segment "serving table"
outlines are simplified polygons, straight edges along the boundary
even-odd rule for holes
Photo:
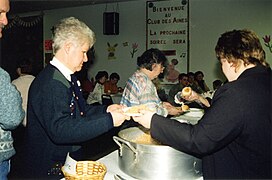
[[[114,104],[120,104],[121,99],[122,97],[122,93],[118,93],[114,94],[110,94],[111,97]]]
[[[98,160],[100,162],[104,164],[107,168],[107,172],[104,179],[107,180],[129,180],[136,180],[136,179],[123,172],[119,167],[118,162],[118,150],[116,150]],[[176,119],[176,120],[181,122],[184,123],[196,124],[199,119],[201,119],[201,117],[194,117],[183,115],[181,115],[177,117],[173,117],[172,119]],[[196,177],[196,180],[201,180],[203,179],[202,175],[201,177]]]
[[[136,180],[136,179],[123,172],[119,167],[118,162],[118,150],[115,150],[109,154],[99,159],[98,161],[104,164],[107,168],[107,172],[104,178],[106,180],[129,180]],[[184,114],[176,117],[172,117],[172,119],[174,119],[180,122],[184,123],[197,124],[198,120],[201,119],[201,116],[187,116],[190,114]],[[196,180],[201,180],[203,179],[202,175],[201,177],[196,177]]]
[[[114,179],[118,180],[118,177],[122,177],[123,179],[130,180],[136,180],[136,179],[126,174],[119,168],[118,163],[118,150],[116,150],[111,153],[105,156],[98,160],[100,162],[104,164],[107,168],[107,172],[104,178],[104,180],[114,180]],[[121,178],[119,178],[120,180],[121,180]]]

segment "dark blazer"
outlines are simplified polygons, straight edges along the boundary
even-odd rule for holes
[[[76,102],[75,116],[71,116],[72,109],[70,106],[72,98],[72,93],[70,87],[70,82],[53,66],[49,64],[35,79],[31,85],[29,92],[26,134],[25,141],[25,145],[22,156],[24,160],[24,167],[21,168],[25,176],[32,177],[42,177],[47,175],[47,171],[56,163],[64,163],[67,153],[77,151],[80,147],[78,144],[95,137],[113,128],[113,122],[111,114],[106,112],[105,106],[97,106],[85,105],[86,116],[81,116]]]
[[[261,66],[257,66],[243,72],[237,80],[224,85],[217,90],[212,101],[212,105],[207,111],[197,125],[190,125],[167,119],[156,114],[152,117],[151,128],[151,135],[160,141],[182,151],[198,157],[202,157],[203,167],[203,177],[206,179],[238,179],[251,178],[256,179],[271,178],[271,116],[270,112],[271,102],[271,69],[267,69]]]

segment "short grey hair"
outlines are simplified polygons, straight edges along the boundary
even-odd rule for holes
[[[56,54],[56,53],[64,44],[68,39],[77,45],[82,45],[85,43],[89,43],[90,48],[92,47],[95,42],[95,35],[93,31],[83,22],[79,20],[74,17],[69,17],[63,19],[59,21],[59,23],[55,25],[53,35],[53,53]]]

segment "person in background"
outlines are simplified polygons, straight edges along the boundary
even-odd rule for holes
[[[162,81],[160,77],[153,79],[152,81],[155,86],[157,90],[158,97],[159,97],[161,101],[167,101],[168,96],[163,88],[161,84],[161,80]]]
[[[84,64],[82,70],[80,72],[79,71],[77,76],[79,80],[80,81],[83,94],[84,99],[88,100],[87,99],[87,98],[90,92],[92,92],[95,86],[94,83],[95,85],[94,80],[94,78],[89,79],[88,74],[88,69],[86,68],[84,68]],[[88,59],[89,57],[87,53]]]
[[[209,100],[210,103],[211,101],[211,100],[213,97],[215,92],[218,88],[222,86],[223,82],[221,80],[217,79],[218,80],[214,80],[213,83],[213,90],[208,91],[202,94],[203,96]]]
[[[28,94],[29,88],[31,84],[35,77],[32,74],[32,66],[30,61],[25,59],[20,62],[18,67],[17,69],[17,73],[19,76],[18,78],[12,81],[12,84],[14,84],[19,92],[21,93],[21,95],[23,102],[23,108],[26,113],[27,107]],[[22,123],[25,128],[26,125],[26,117],[25,117]]]
[[[21,123],[23,119],[25,114],[22,105],[22,99],[19,92],[16,90],[15,86],[11,84],[10,77],[8,73],[0,67],[0,180],[6,180],[10,170],[10,161],[11,157],[15,154],[15,150],[13,146],[13,139],[11,131],[15,129]],[[9,0],[0,0],[0,11],[1,9],[0,18],[0,38],[2,38],[2,31],[4,26],[8,24],[7,15],[10,9]]]
[[[202,71],[199,71],[195,72],[195,81],[198,87],[199,86],[203,92],[206,92],[210,90],[206,83],[205,82],[203,78],[204,78],[204,75]]]
[[[119,92],[119,90],[117,84],[120,79],[120,78],[119,74],[118,74],[114,72],[115,73],[113,73],[109,76],[109,80],[104,83],[104,92],[108,94],[115,94]]]
[[[191,72],[189,72],[187,73],[188,77],[188,81],[189,85],[188,86],[190,87],[196,92],[200,94],[204,92],[200,87],[201,86],[198,86],[195,80],[195,73]]]
[[[213,89],[214,91],[218,89],[218,88],[222,86],[223,82],[221,80],[217,79],[218,80],[214,80],[213,83]]]
[[[212,99],[216,90],[222,85],[222,81],[218,79],[216,80],[214,80],[213,83],[213,90],[208,90],[210,91],[205,92],[200,95],[195,92],[194,93],[195,97],[193,96],[190,97],[190,99],[196,99],[198,100],[201,96],[201,100],[203,100],[203,98],[207,99],[210,105],[211,101],[211,99]]]
[[[27,115],[27,121],[25,141],[21,156],[23,160],[23,166],[18,167],[17,172],[21,174],[19,178],[44,179],[62,179],[53,175],[60,175],[60,167],[64,164],[68,151],[75,160],[80,160],[83,154],[80,151],[82,142],[89,140],[102,134],[110,130],[114,127],[120,126],[128,117],[123,114],[122,106],[115,104],[107,107],[103,106],[92,106],[87,104],[82,95],[82,92],[74,73],[81,70],[83,63],[88,61],[87,52],[93,45],[95,41],[95,36],[92,30],[83,22],[73,17],[61,19],[54,27],[53,40],[53,49],[54,57],[50,62],[37,76],[32,83],[29,92]]]
[[[184,96],[182,95],[182,91],[179,91],[174,97],[174,98],[176,104],[181,104],[185,102],[183,101],[187,101],[187,104],[188,102],[190,108],[197,108],[206,109],[210,107],[211,98],[208,98],[203,95],[204,94],[199,94],[192,90],[192,92],[190,96]]]
[[[102,103],[102,94],[104,94],[104,85],[108,78],[108,73],[105,71],[100,71],[96,74],[95,79],[96,81],[95,86],[93,91],[89,93],[87,100],[88,105],[89,104],[96,105],[101,105]]]
[[[142,111],[143,115],[138,117],[133,117],[135,121],[150,129],[151,136],[162,143],[170,146],[180,151],[202,158],[203,178],[206,179],[272,179],[271,170],[271,131],[271,69],[265,59],[265,53],[257,36],[253,31],[247,30],[233,30],[223,33],[220,37],[215,48],[216,55],[221,64],[223,72],[227,78],[228,82],[215,91],[211,106],[196,125],[185,124],[147,111]]]
[[[173,106],[168,102],[162,102],[158,96],[156,87],[152,81],[153,80],[158,77],[160,73],[162,73],[166,65],[167,60],[164,54],[158,49],[150,48],[152,49],[147,50],[139,57],[137,59],[138,70],[129,78],[127,82],[124,90],[122,96],[120,104],[129,107],[142,104],[146,104],[149,108],[155,110],[159,114],[164,116],[171,115],[176,115],[181,113],[181,111]]]
[[[171,103],[174,106],[181,106],[175,103],[175,99],[174,99],[176,94],[180,91],[182,91],[183,88],[188,86],[189,84],[188,79],[188,75],[184,73],[180,73],[178,77],[178,83],[172,86],[169,92],[169,93],[167,101]]]

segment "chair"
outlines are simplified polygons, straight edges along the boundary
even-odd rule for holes
[[[101,98],[102,96],[102,104],[104,105],[108,105],[106,106],[113,104],[113,101],[111,96],[106,94],[102,94]]]

